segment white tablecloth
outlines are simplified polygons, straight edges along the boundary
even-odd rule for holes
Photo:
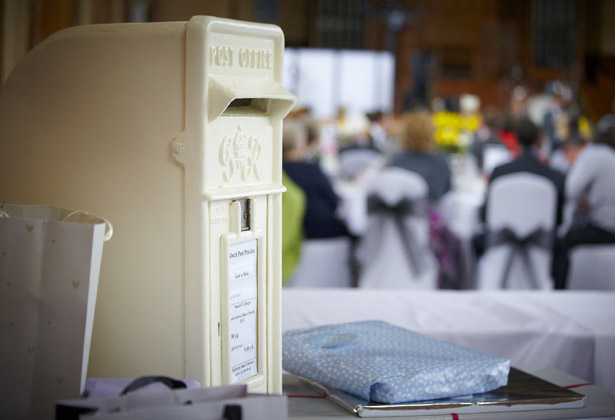
[[[448,228],[458,237],[463,240],[469,241],[474,234],[478,231],[481,224],[479,213],[485,198],[486,183],[483,179],[475,177],[465,177],[460,182],[460,178],[455,178],[454,189],[446,193],[440,200],[440,212]],[[355,182],[344,182],[338,181],[334,183],[334,188],[340,199],[340,204],[338,210],[339,217],[344,221],[351,232],[357,235],[363,234],[367,224],[367,197],[365,189],[373,173]]]
[[[436,420],[451,420],[457,418],[461,420],[473,419],[478,420],[509,420],[530,419],[557,420],[568,419],[589,420],[606,419],[615,420],[615,395],[595,385],[574,386],[573,391],[585,395],[584,408],[559,408],[529,410],[522,413],[504,409],[499,412],[495,412],[464,414],[452,414],[456,410],[451,409],[449,414],[440,412],[432,415],[410,415],[402,417],[374,417],[374,419],[388,419],[401,420],[405,419]],[[290,373],[283,376],[284,391],[288,396],[288,419],[316,420],[330,420],[357,419],[356,414],[327,398],[322,397],[322,390],[311,387]],[[584,380],[552,368],[542,368],[544,369],[527,370],[527,372],[544,380],[563,387],[581,384]]]
[[[470,240],[472,236],[480,230],[481,223],[480,216],[480,210],[484,202],[484,192],[480,191],[470,191],[458,190],[449,192],[442,197],[439,207],[441,216],[449,230],[461,239]]]
[[[362,184],[337,182],[334,185],[334,189],[340,200],[337,211],[339,217],[345,224],[350,233],[360,236],[364,233],[367,225],[368,216],[367,207],[367,199],[365,189]]]
[[[553,367],[602,386],[611,391],[615,391],[615,293],[582,291],[537,292],[525,291],[430,291],[426,292],[395,290],[345,289],[285,289],[283,293],[283,330],[296,328],[362,320],[382,320],[435,338],[442,339],[495,355],[511,359],[513,366],[521,368]]]
[[[466,289],[471,289],[475,288],[476,261],[472,244],[472,238],[481,231],[482,223],[480,219],[480,211],[483,205],[485,196],[484,188],[478,188],[474,189],[460,189],[449,192],[442,197],[439,205],[439,209],[442,220],[451,233],[460,240],[463,266],[461,268],[461,288]]]

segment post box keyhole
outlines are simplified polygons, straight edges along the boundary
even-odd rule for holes
[[[251,229],[250,214],[250,200],[246,199],[237,200],[240,205],[241,211],[241,231],[247,231]]]

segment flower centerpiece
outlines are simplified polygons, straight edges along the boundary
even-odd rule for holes
[[[472,141],[472,136],[479,129],[481,122],[480,114],[474,113],[467,115],[463,115],[459,113],[447,111],[440,111],[433,114],[433,120],[435,128],[435,140],[439,150],[446,153],[465,153],[468,149]]]

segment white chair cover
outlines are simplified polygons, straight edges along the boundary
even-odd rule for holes
[[[488,198],[486,220],[487,231],[493,236],[488,237],[487,250],[479,262],[478,271],[478,288],[485,289],[511,288],[516,289],[553,289],[553,282],[550,274],[552,255],[551,241],[555,225],[555,218],[557,201],[555,187],[544,177],[528,173],[515,173],[498,178],[493,181]],[[527,244],[515,243],[514,237],[526,240]]]
[[[420,175],[399,168],[386,168],[371,180],[367,187],[367,198],[381,210],[372,211],[368,218],[368,227],[358,247],[357,254],[361,267],[358,286],[366,288],[393,288],[436,289],[438,269],[437,262],[429,247],[429,223],[426,211],[428,186]]]
[[[340,174],[344,179],[353,180],[369,169],[374,166],[378,166],[382,160],[382,157],[380,153],[369,149],[350,149],[339,154],[340,166]]]
[[[581,245],[574,248],[570,253],[570,267],[568,277],[568,289],[579,290],[615,290],[615,244],[607,245]]]
[[[348,237],[334,237],[336,238],[314,239],[305,239],[302,245],[301,254],[296,269],[286,283],[284,287],[301,287],[305,288],[318,287],[349,287],[353,286],[350,255],[351,249],[351,239]]]

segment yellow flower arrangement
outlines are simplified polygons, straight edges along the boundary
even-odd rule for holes
[[[582,138],[586,141],[590,141],[588,140],[592,138],[593,133],[588,118],[583,115],[579,117],[578,126],[579,133]]]
[[[466,151],[469,145],[471,138],[470,134],[477,131],[482,121],[479,114],[472,114],[468,116],[464,116],[458,113],[445,111],[441,111],[433,114],[433,121],[435,128],[435,132],[434,136],[438,149],[444,152],[451,153],[462,153]]]

